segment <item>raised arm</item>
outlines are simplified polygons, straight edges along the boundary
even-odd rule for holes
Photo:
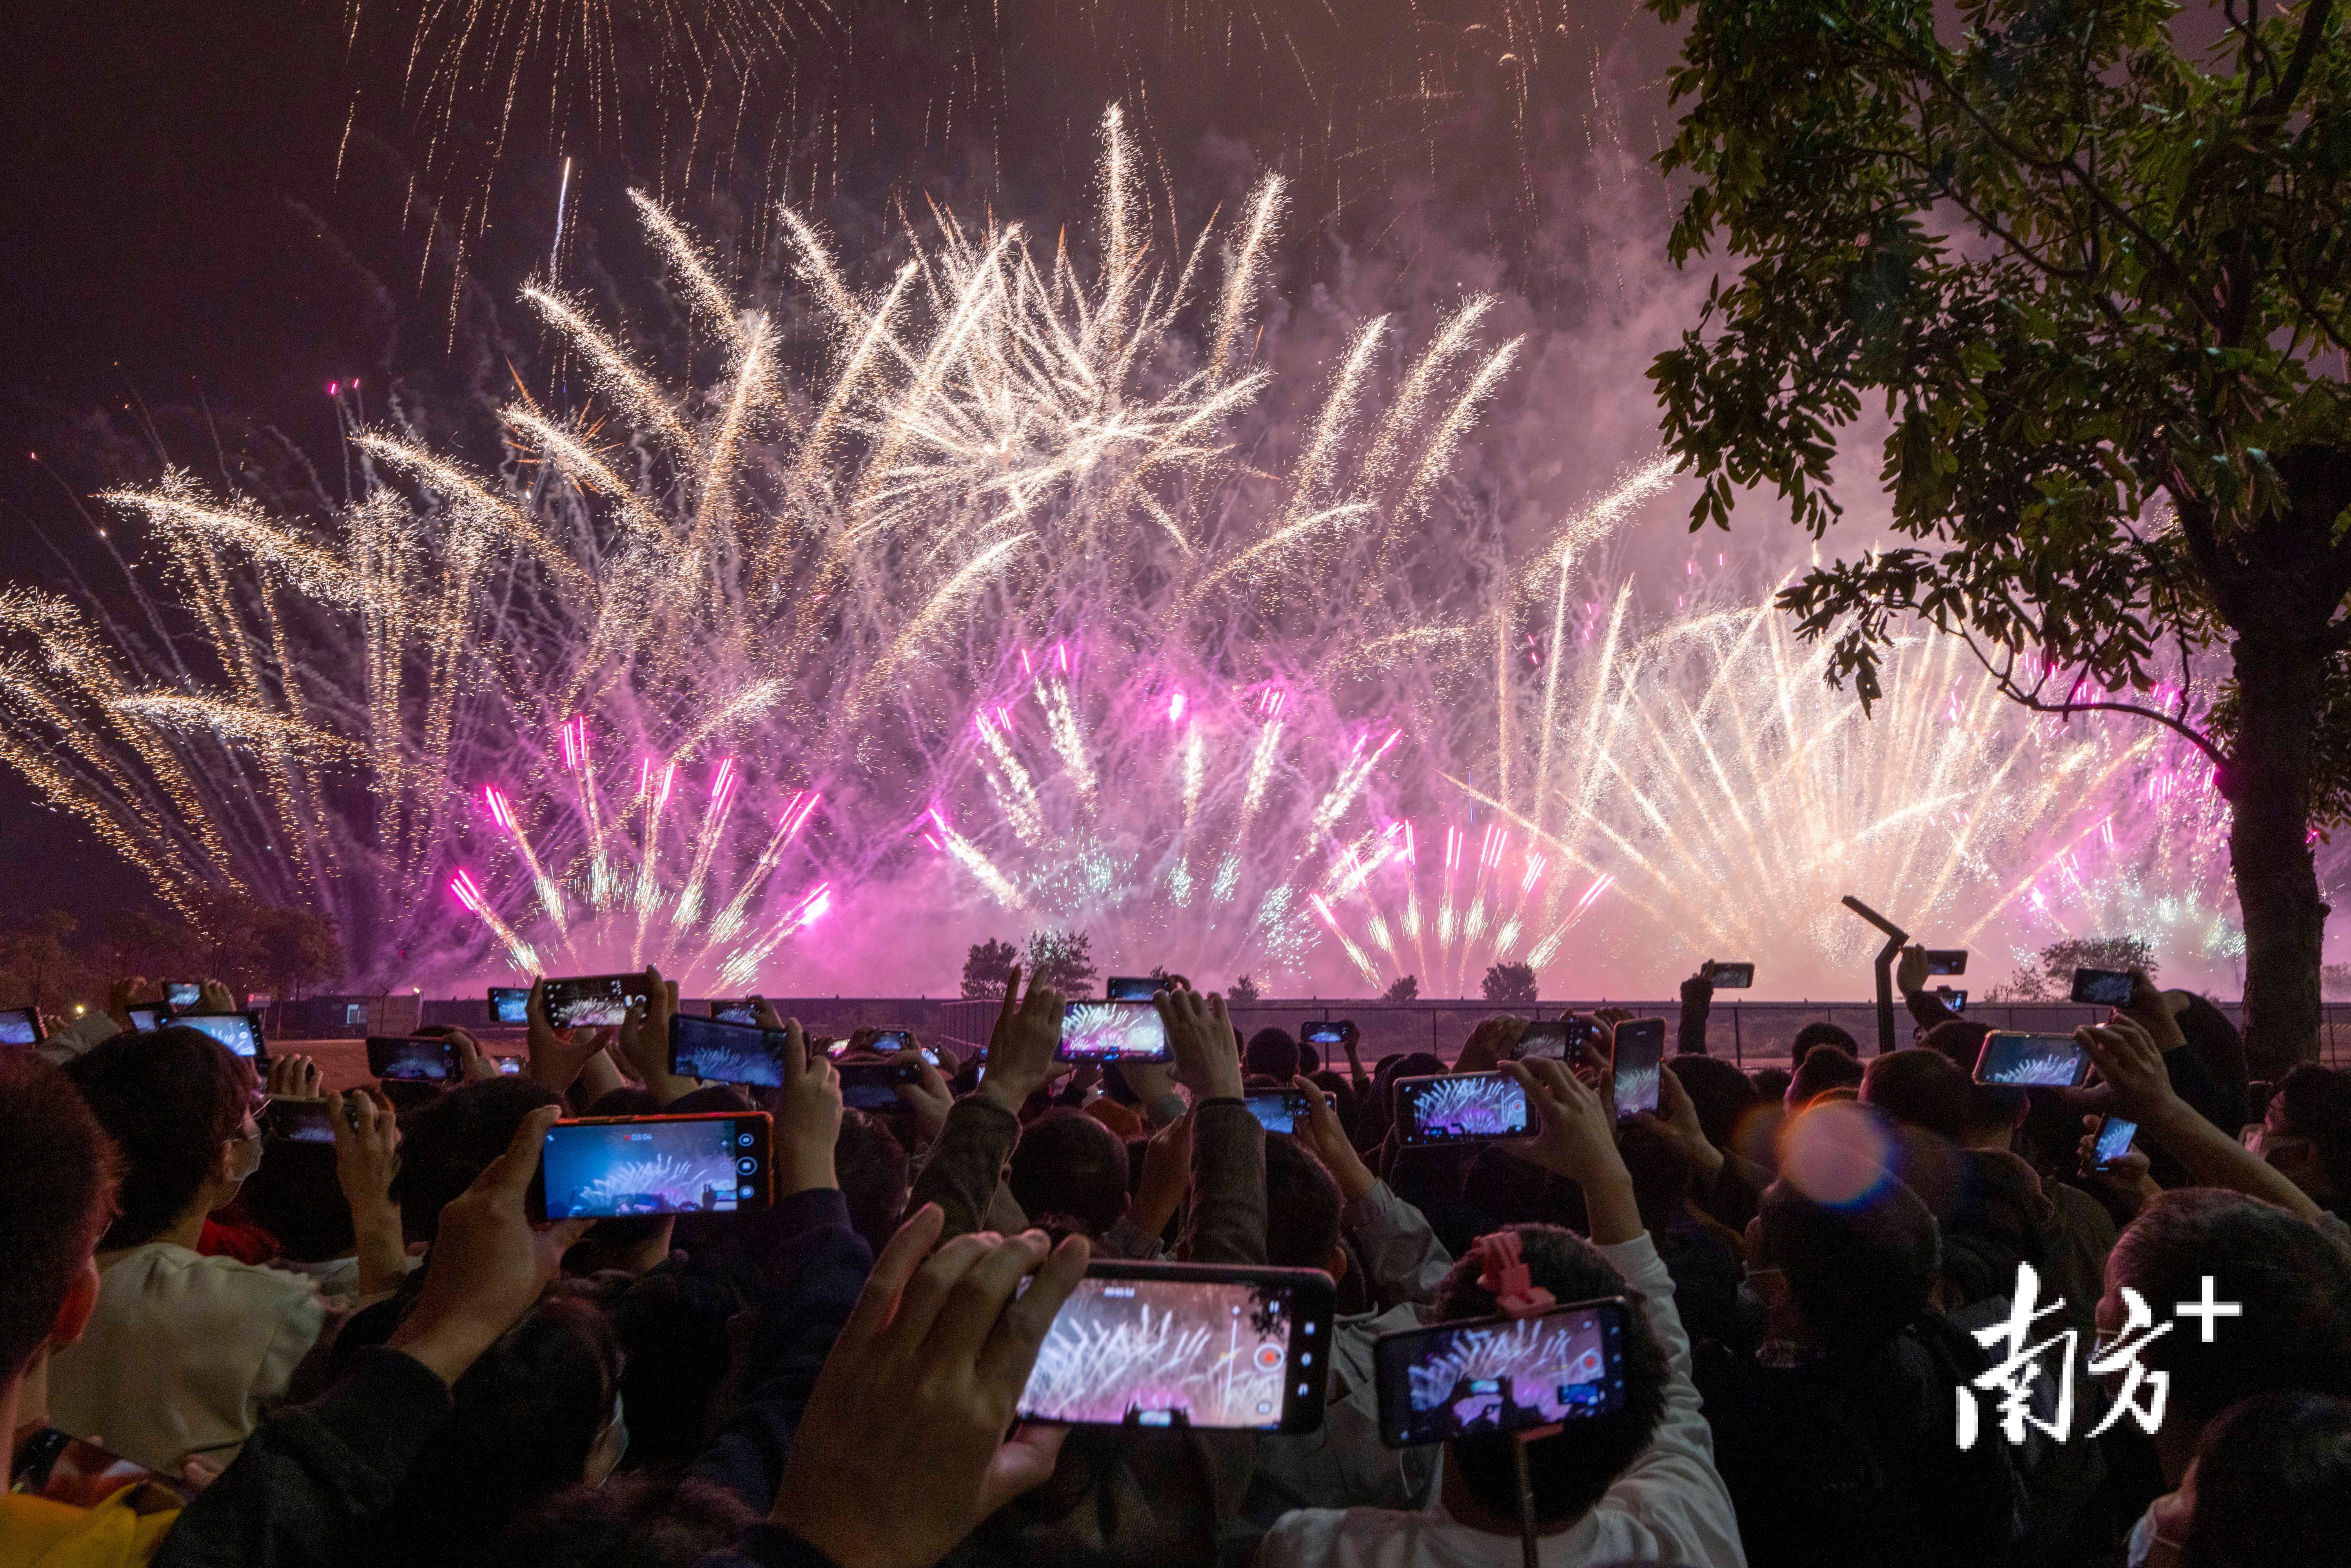
[[[945,1216],[945,1235],[950,1239],[981,1229],[1006,1159],[1019,1134],[1019,1110],[1030,1095],[1052,1078],[1064,1001],[1058,991],[1033,979],[1025,998],[1019,993],[1018,967],[1008,979],[1004,1004],[990,1037],[987,1074],[977,1091],[954,1105],[909,1197],[909,1213],[935,1202]]]
[[[2322,1210],[2289,1178],[2212,1124],[2172,1091],[2161,1050],[2148,1030],[2132,1018],[2117,1017],[2107,1025],[2083,1027],[2074,1035],[2091,1055],[2110,1091],[2112,1111],[2138,1123],[2141,1135],[2176,1158],[2199,1185],[2226,1188],[2267,1201],[2314,1221]]]

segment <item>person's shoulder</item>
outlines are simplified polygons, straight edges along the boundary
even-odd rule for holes
[[[116,1266],[133,1265],[150,1289],[174,1294],[235,1300],[249,1310],[282,1311],[319,1301],[319,1283],[308,1276],[263,1265],[251,1264],[225,1255],[204,1255],[169,1243],[152,1243],[125,1254]]]
[[[1301,1568],[1475,1568],[1517,1563],[1520,1553],[1519,1542],[1468,1529],[1437,1511],[1413,1511],[1357,1508],[1345,1510],[1302,1509],[1282,1516],[1267,1533],[1258,1558],[1263,1568],[1294,1564]]]

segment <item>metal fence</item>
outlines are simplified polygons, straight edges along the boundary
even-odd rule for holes
[[[1541,1019],[1612,1006],[1667,1020],[1668,1044],[1678,1038],[1678,1002],[1606,1000],[1551,1001],[1509,1009],[1466,1001],[1364,1002],[1273,999],[1231,1009],[1231,1016],[1244,1038],[1262,1028],[1278,1025],[1296,1036],[1306,1022],[1351,1019],[1358,1027],[1365,1065],[1393,1052],[1426,1051],[1451,1061],[1479,1021],[1501,1010]],[[1708,1012],[1707,1051],[1747,1066],[1786,1062],[1794,1035],[1806,1024],[1825,1020],[1846,1030],[1867,1055],[1877,1049],[1876,1005],[1861,1001],[1729,1001],[1718,998]],[[838,1037],[862,1027],[906,1027],[967,1054],[984,1045],[1002,1004],[993,1000],[810,998],[776,1000],[776,1005],[811,1030]],[[2105,1009],[2072,1004],[1975,1003],[1963,1015],[1999,1029],[2056,1033],[2104,1019]],[[2320,1058],[2330,1064],[2351,1065],[2351,1004],[2326,1005]],[[1910,1044],[1914,1030],[1907,1011],[1896,1009],[1896,1044]],[[2223,1001],[2221,1010],[2241,1026],[2241,1006]]]

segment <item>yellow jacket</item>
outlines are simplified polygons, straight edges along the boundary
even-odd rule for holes
[[[126,1486],[96,1508],[85,1509],[32,1495],[0,1493],[0,1568],[135,1568],[149,1562],[177,1518],[181,1500],[159,1486]]]

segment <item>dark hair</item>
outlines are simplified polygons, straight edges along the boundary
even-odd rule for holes
[[[601,1488],[580,1484],[547,1499],[517,1518],[496,1542],[492,1557],[512,1568],[684,1568],[731,1545],[758,1517],[749,1505],[726,1486],[677,1474],[657,1475],[632,1471],[613,1475]]]
[[[2194,1511],[2179,1558],[2181,1568],[2259,1568],[2336,1560],[2351,1532],[2351,1401],[2295,1389],[2260,1396],[2233,1405],[2207,1426],[2198,1445]]]
[[[416,1456],[382,1518],[384,1561],[437,1563],[473,1559],[480,1544],[527,1509],[580,1482],[596,1438],[610,1416],[622,1370],[618,1342],[605,1313],[581,1288],[558,1285],[459,1377],[452,1389],[454,1407]]]
[[[0,1051],[0,1191],[6,1194],[7,1224],[0,1225],[0,1386],[21,1373],[49,1335],[64,1302],[111,1214],[121,1170],[118,1154],[97,1119],[63,1072],[32,1051]]]
[[[1792,1103],[1792,1108],[1802,1108],[1826,1092],[1839,1087],[1858,1089],[1864,1079],[1864,1069],[1855,1056],[1834,1044],[1816,1043],[1796,1067],[1786,1098]]]
[[[1514,1228],[1532,1281],[1563,1303],[1620,1295],[1631,1303],[1624,1343],[1625,1404],[1614,1413],[1567,1422],[1560,1434],[1527,1444],[1526,1454],[1537,1518],[1547,1524],[1582,1517],[1648,1446],[1664,1409],[1664,1391],[1668,1373],[1665,1355],[1621,1274],[1586,1240],[1555,1226],[1520,1225]],[[1450,1446],[1467,1487],[1481,1506],[1504,1518],[1518,1516],[1512,1435],[1483,1434],[1455,1439]],[[1481,1318],[1496,1312],[1495,1297],[1480,1284],[1481,1264],[1473,1254],[1458,1260],[1437,1290],[1435,1306],[1439,1319]]]
[[[1891,1119],[1958,1143],[1961,1139],[1968,1118],[1971,1082],[1944,1056],[1931,1049],[1913,1047],[1876,1057],[1864,1070],[1860,1099]]]
[[[1942,1055],[1971,1078],[1984,1039],[1992,1030],[1989,1024],[1978,1020],[1950,1019],[1938,1024],[1927,1031],[1920,1042],[1923,1046]]]
[[[1820,1046],[1834,1046],[1850,1057],[1858,1057],[1860,1048],[1854,1037],[1842,1027],[1823,1019],[1802,1026],[1791,1042],[1791,1069],[1800,1070],[1811,1052]]]
[[[1274,1134],[1264,1139],[1265,1186],[1267,1222],[1267,1263],[1279,1267],[1327,1269],[1332,1252],[1339,1247],[1343,1203],[1337,1184],[1318,1157],[1291,1136]]]
[[[636,1085],[623,1085],[606,1092],[589,1106],[584,1113],[591,1117],[617,1117],[652,1115],[664,1112],[663,1103],[649,1090]]]
[[[1258,1030],[1249,1040],[1245,1054],[1245,1070],[1249,1075],[1271,1077],[1285,1085],[1299,1072],[1299,1044],[1284,1029],[1268,1026]]]
[[[2333,1200],[2339,1208],[2351,1203],[2351,1073],[2304,1061],[2293,1068],[2278,1084],[2276,1093],[2283,1101],[2287,1132],[2311,1139],[2322,1169],[2334,1188]]]
[[[1734,1148],[1741,1120],[1763,1099],[1748,1075],[1731,1062],[1694,1052],[1675,1055],[1667,1063],[1698,1113],[1699,1123],[1709,1142],[1719,1148]]]
[[[1345,1075],[1333,1071],[1325,1070],[1308,1073],[1310,1081],[1332,1096],[1334,1111],[1343,1127],[1352,1134],[1356,1129],[1359,1109],[1359,1101],[1353,1084]]]
[[[1654,1237],[1669,1225],[1687,1218],[1685,1203],[1695,1188],[1698,1166],[1674,1138],[1654,1123],[1629,1121],[1617,1129],[1618,1151],[1631,1178],[1635,1201],[1644,1224]]]
[[[430,1240],[435,1236],[442,1208],[465,1191],[484,1169],[507,1150],[526,1116],[540,1106],[561,1103],[561,1095],[527,1078],[504,1078],[463,1084],[417,1109],[403,1119],[400,1165],[391,1186],[391,1197],[401,1207],[405,1235],[412,1240]]]
[[[116,1200],[118,1212],[100,1242],[101,1249],[112,1250],[143,1244],[169,1228],[188,1210],[220,1162],[223,1145],[237,1134],[256,1083],[251,1067],[209,1034],[178,1025],[143,1035],[119,1034],[67,1065],[66,1073],[120,1154],[124,1170]]]
[[[877,1256],[895,1231],[910,1193],[909,1155],[896,1136],[878,1119],[853,1107],[843,1110],[834,1152],[836,1177],[852,1228]]]
[[[1312,1042],[1301,1040],[1297,1047],[1299,1057],[1299,1072],[1311,1078],[1322,1070],[1323,1062],[1321,1052]]]
[[[1528,1224],[1555,1226],[1581,1233],[1589,1228],[1583,1188],[1574,1181],[1533,1166],[1496,1144],[1480,1144],[1417,1150],[1420,1161],[1455,1160],[1462,1166],[1453,1187],[1476,1217],[1476,1222],[1489,1228]]]
[[[1926,1307],[1940,1259],[1937,1220],[1920,1197],[1900,1180],[1888,1179],[1861,1202],[1843,1208],[1817,1203],[1783,1177],[1766,1188],[1759,1203],[1760,1239],[1757,1261],[1781,1269],[1823,1352],[1860,1360],[1888,1344]]]
[[[317,1263],[351,1254],[357,1243],[353,1218],[337,1176],[335,1150],[329,1145],[273,1138],[261,1165],[239,1189],[239,1199],[246,1214],[276,1239],[282,1256],[296,1262]],[[330,1111],[340,1111],[336,1102],[329,1101]]]
[[[1782,1103],[1793,1076],[1788,1070],[1774,1067],[1757,1070],[1749,1076],[1761,1103],[1769,1105]]]
[[[1093,1238],[1104,1233],[1126,1212],[1128,1158],[1124,1144],[1102,1123],[1074,1108],[1057,1106],[1023,1128],[1009,1157],[1008,1186],[1015,1199],[1031,1220],[1050,1229],[1078,1229]],[[1071,1222],[1066,1225],[1048,1224],[1048,1218]]]
[[[2233,1135],[2249,1118],[2249,1064],[2241,1032],[2220,1009],[2202,995],[2184,993],[2188,1001],[2174,1017],[2187,1046],[2208,1070],[2210,1103],[2198,1106],[2214,1124]]]
[[[2155,1195],[2119,1236],[2108,1262],[2109,1281],[2134,1289],[2160,1319],[2174,1303],[2203,1300],[2203,1279],[2211,1277],[2215,1300],[2240,1303],[2242,1316],[2228,1321],[2206,1345],[2196,1332],[2173,1332],[2149,1341],[2140,1354],[2143,1365],[2171,1375],[2171,1406],[2191,1425],[2200,1425],[2240,1398],[2289,1387],[2351,1396],[2351,1253],[2309,1222],[2262,1202],[2221,1189],[2191,1187]]]

